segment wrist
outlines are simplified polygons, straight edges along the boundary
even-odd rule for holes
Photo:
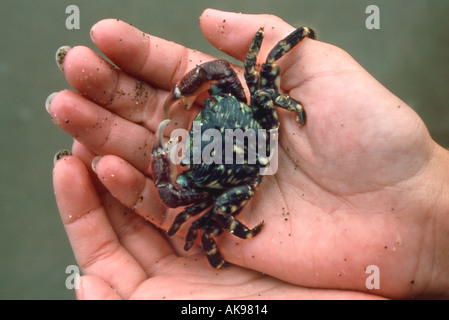
[[[449,151],[436,144],[435,143],[434,154],[429,163],[429,170],[431,173],[426,179],[428,184],[432,191],[431,194],[433,195],[428,212],[428,229],[425,243],[428,244],[423,246],[423,250],[429,250],[422,253],[426,258],[424,262],[428,266],[424,269],[427,274],[429,285],[424,295],[436,298],[449,298]]]

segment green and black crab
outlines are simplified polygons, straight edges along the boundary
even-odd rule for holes
[[[168,151],[173,144],[173,140],[163,144],[163,130],[170,120],[163,120],[156,131],[152,155],[152,175],[159,194],[166,206],[173,208],[185,206],[184,210],[178,214],[167,233],[171,237],[190,218],[206,211],[203,215],[191,224],[186,237],[185,250],[189,250],[193,245],[200,231],[202,231],[202,246],[211,265],[216,268],[222,267],[226,263],[219,251],[214,239],[226,230],[243,239],[248,239],[258,234],[263,226],[263,221],[251,230],[235,218],[254,194],[262,179],[260,169],[269,165],[266,157],[256,155],[256,163],[245,162],[241,164],[231,163],[194,163],[191,152],[188,161],[180,162],[186,169],[177,175],[176,166],[170,159]],[[203,63],[187,73],[176,85],[167,99],[164,108],[167,116],[172,104],[178,100],[188,101],[188,109],[197,96],[208,89],[210,97],[205,100],[203,108],[193,121],[201,121],[201,132],[211,129],[216,129],[222,132],[227,129],[253,130],[257,132],[264,128],[267,132],[280,127],[275,108],[280,107],[295,113],[300,127],[305,124],[306,116],[303,108],[299,102],[280,92],[280,68],[275,62],[305,38],[316,38],[314,30],[306,27],[299,27],[276,45],[270,52],[258,72],[256,62],[263,37],[263,28],[258,30],[250,46],[244,65],[246,82],[251,96],[249,104],[242,85],[228,62],[224,60],[216,60]],[[263,155],[270,155],[270,144],[267,142]],[[249,152],[246,144],[243,152]],[[193,127],[190,132],[192,144]],[[222,159],[226,157],[224,147]]]

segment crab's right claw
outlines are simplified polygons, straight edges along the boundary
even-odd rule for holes
[[[156,186],[157,188],[164,186],[175,183],[176,177],[176,165],[170,160],[169,153],[169,147],[170,143],[164,144],[163,133],[165,126],[169,124],[171,120],[168,119],[161,122],[158,127],[155,133],[152,151],[151,173]]]
[[[179,98],[187,110],[191,107],[197,97],[211,88],[211,84],[215,84],[215,89],[223,93],[229,93],[236,97],[243,102],[247,101],[243,88],[235,72],[227,61],[223,60],[213,60],[204,63],[191,70],[184,75],[175,86],[173,90],[171,91],[164,104],[164,114],[167,119],[170,118],[170,108]]]
[[[168,142],[164,143],[163,134],[164,129],[170,122],[169,118],[160,123],[155,133],[152,151],[151,170],[152,179],[154,182],[159,195],[161,199],[167,207],[174,208],[204,201],[209,195],[207,192],[203,191],[187,189],[177,183],[177,171],[176,162],[171,160],[171,149],[179,143],[179,138],[177,137],[171,138]]]

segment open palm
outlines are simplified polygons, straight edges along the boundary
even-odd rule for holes
[[[282,72],[281,87],[292,97],[301,102],[307,112],[307,125],[300,129],[291,113],[279,109],[280,133],[278,169],[275,175],[266,176],[255,195],[238,217],[250,228],[264,219],[265,227],[257,238],[245,241],[226,233],[217,240],[220,250],[227,261],[237,265],[221,270],[212,269],[198,247],[187,255],[181,250],[182,240],[176,237],[170,242],[155,228],[129,211],[133,211],[166,231],[179,210],[167,209],[160,200],[148,175],[153,134],[162,117],[162,105],[168,92],[185,72],[212,57],[145,34],[121,21],[104,20],[92,28],[93,41],[121,70],[115,69],[86,47],[75,47],[69,51],[62,64],[68,82],[83,95],[68,91],[59,92],[51,102],[50,112],[55,122],[76,138],[72,157],[57,162],[54,175],[55,191],[61,213],[79,263],[85,273],[83,293],[95,297],[176,298],[183,297],[204,298],[249,297],[292,298],[317,296],[330,297],[337,291],[307,290],[301,287],[357,290],[367,292],[368,266],[376,266],[381,287],[370,292],[391,297],[406,297],[422,292],[420,283],[428,269],[422,262],[422,247],[430,244],[430,209],[422,199],[436,196],[431,189],[415,188],[422,182],[436,152],[440,152],[421,120],[409,107],[375,80],[344,51],[328,44],[307,39],[279,61]],[[258,28],[265,27],[265,37],[260,56],[264,57],[277,41],[294,29],[274,16],[240,15],[207,10],[201,17],[201,27],[207,39],[223,51],[240,60],[244,60],[249,44]],[[187,128],[198,111],[197,105],[192,111],[174,107],[172,122],[167,131],[176,127]],[[95,162],[95,175],[86,169],[96,155],[104,156]],[[183,226],[176,236],[185,236],[187,226]],[[220,290],[212,290],[220,283]],[[221,23],[227,27],[216,28]]]

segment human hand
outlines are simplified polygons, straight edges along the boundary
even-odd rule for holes
[[[196,262],[198,251],[188,258],[176,258],[175,252],[155,230],[131,214],[123,215],[124,205],[166,231],[178,210],[167,210],[160,201],[151,180],[147,179],[152,135],[162,118],[162,104],[175,81],[197,64],[212,59],[206,55],[142,33],[123,22],[108,19],[96,25],[92,32],[93,41],[122,71],[114,69],[87,48],[77,47],[70,50],[63,62],[64,72],[70,84],[84,96],[65,90],[52,99],[50,113],[57,124],[95,153],[76,143],[73,153],[88,165],[96,154],[105,155],[96,164],[96,173],[108,192],[98,185],[94,189],[76,157],[55,166],[55,194],[78,261],[86,274],[95,274],[126,297],[154,282],[154,275],[163,275],[158,288],[169,288],[168,283],[179,284],[182,279],[176,277],[182,268],[190,276],[229,275],[229,280],[245,275],[243,283],[249,283],[260,275],[255,270],[282,280],[262,277],[263,281],[296,290],[304,290],[292,285],[366,291],[366,266],[377,265],[380,271],[380,288],[372,293],[393,297],[443,294],[448,287],[441,282],[447,261],[432,262],[448,243],[448,239],[440,236],[447,224],[435,224],[443,212],[441,185],[430,183],[444,176],[439,162],[448,155],[433,142],[420,118],[404,103],[379,84],[345,52],[328,44],[307,39],[278,62],[282,70],[281,87],[292,97],[302,102],[307,114],[307,126],[299,128],[293,115],[280,110],[279,168],[275,176],[266,176],[259,189],[238,218],[250,227],[265,220],[265,228],[257,238],[245,241],[226,234],[217,241],[226,260],[242,267],[231,267],[224,272],[211,269],[202,255]],[[223,51],[242,61],[256,30],[262,26],[266,29],[260,57],[294,28],[274,16],[235,14],[206,10],[199,22],[206,38]],[[198,106],[193,110],[174,109],[172,124],[186,128],[198,111]],[[92,228],[84,220],[94,212],[87,208],[101,208],[102,221]],[[70,181],[60,180],[70,174],[84,177],[77,187],[64,192]],[[126,250],[128,258],[106,259]],[[106,200],[99,202],[97,195],[100,190]],[[80,229],[69,230],[76,220]],[[122,263],[133,258],[133,266]],[[112,229],[107,227],[106,212]],[[123,280],[131,276],[140,280]],[[178,233],[185,236],[185,227]],[[141,272],[135,272],[139,264]]]
[[[368,299],[370,295],[356,292],[306,288],[294,285],[249,269],[233,265],[220,270],[213,269],[199,248],[192,248],[192,253],[187,257],[178,256],[177,249],[181,243],[176,237],[171,243],[156,227],[142,219],[126,206],[117,201],[99,182],[94,180],[86,167],[86,162],[94,156],[91,151],[76,142],[72,151],[79,156],[59,155],[60,159],[55,164],[53,179],[58,206],[77,261],[84,275],[80,279],[76,295],[78,299],[272,299]],[[105,158],[103,166],[114,165],[122,166],[121,160],[108,162]],[[125,178],[138,178],[139,173],[135,172],[137,176]],[[154,197],[155,207],[159,205]]]

